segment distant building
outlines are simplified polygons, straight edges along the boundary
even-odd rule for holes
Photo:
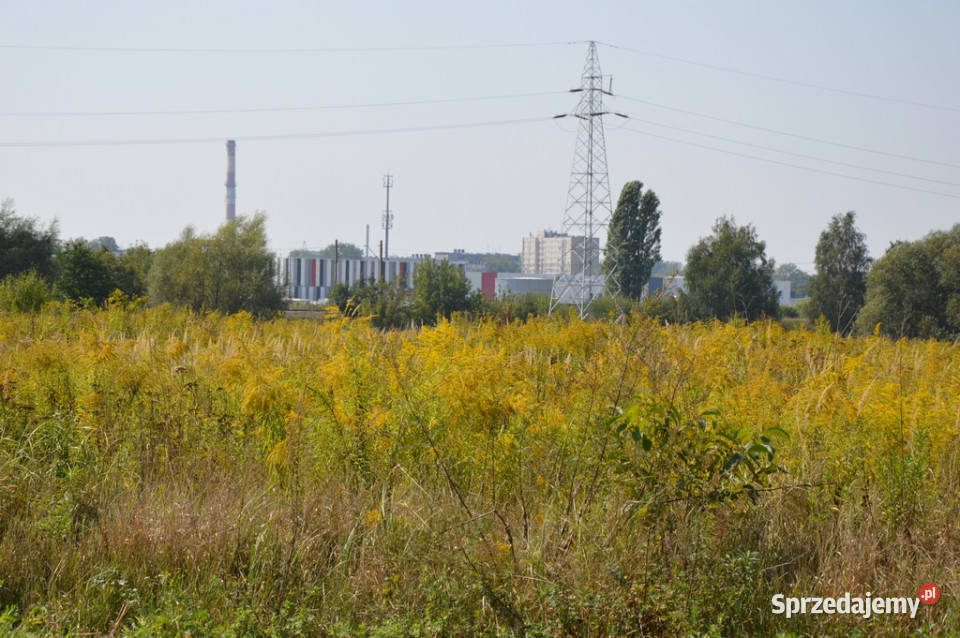
[[[282,275],[289,299],[320,300],[328,298],[332,287],[339,282],[351,285],[360,280],[376,279],[380,277],[379,268],[383,269],[382,276],[385,281],[390,282],[401,280],[407,287],[412,287],[415,270],[421,259],[417,258],[402,259],[398,258],[382,259],[370,258],[343,259],[300,257],[288,257],[282,260]]]
[[[540,293],[550,295],[556,275],[540,275],[520,273],[468,272],[466,274],[473,290],[480,290],[488,300],[511,295],[521,295],[529,293]]]
[[[531,293],[550,294],[555,279],[555,275],[542,275],[518,273],[501,273],[496,278],[494,286],[495,296],[521,295]]]
[[[679,296],[680,292],[685,292],[686,288],[683,276],[677,275],[671,275],[669,276],[657,276],[651,277],[644,289],[644,296]]]
[[[778,280],[773,281],[778,293],[778,305],[785,306],[792,306],[793,304],[791,292],[792,286],[792,282],[788,280]]]
[[[487,299],[492,299],[512,295],[520,295],[528,293],[539,293],[550,295],[556,274],[468,272],[466,274],[473,290],[481,291]],[[644,297],[657,296],[669,296],[676,297],[687,290],[683,275],[652,276],[644,288]],[[792,306],[805,299],[791,299],[792,282],[785,280],[775,280],[774,284],[778,293],[779,305]],[[561,298],[561,303],[565,303]]]
[[[521,255],[521,272],[525,274],[551,275],[568,274],[580,274],[583,269],[583,259],[577,256],[584,254],[585,248],[589,248],[590,255],[587,275],[600,275],[600,251],[599,238],[592,238],[589,244],[585,241],[585,237],[569,235],[552,231],[543,231],[534,236],[523,238],[523,249]]]
[[[684,277],[679,275],[673,276],[657,276],[651,277],[644,291],[644,296],[670,295],[675,297],[686,290]],[[773,282],[778,294],[778,304],[784,306],[793,306],[804,299],[791,298],[792,282],[788,280],[776,280]]]
[[[434,258],[440,261],[446,261],[459,266],[466,272],[501,271],[518,271],[520,267],[520,261],[519,256],[515,254],[493,253],[469,253],[462,249],[456,249],[451,252],[434,252]]]
[[[441,261],[446,261],[452,264],[459,266],[465,271],[473,271],[478,272],[483,270],[484,266],[484,255],[473,253],[467,253],[461,249],[455,249],[454,251],[442,252],[438,252],[434,253],[434,259]]]

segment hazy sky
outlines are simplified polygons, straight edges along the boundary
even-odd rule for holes
[[[635,119],[608,121],[606,136],[614,201],[625,181],[640,178],[663,201],[663,257],[680,260],[721,214],[756,225],[771,257],[810,268],[818,235],[833,214],[854,209],[875,257],[894,239],[914,239],[960,221],[960,91],[958,81],[960,2],[641,2],[249,2],[65,2],[0,0],[0,197],[14,197],[19,213],[59,222],[61,238],[113,235],[123,247],[139,240],[160,247],[192,223],[200,232],[213,232],[224,218],[225,139],[238,139],[238,213],[265,210],[272,249],[321,247],[337,239],[362,244],[368,222],[373,245],[382,237],[383,173],[394,173],[392,252],[404,254],[456,249],[520,252],[522,236],[561,225],[576,132],[572,121],[548,118],[574,109],[577,97],[563,92],[578,85],[587,45],[570,41],[595,40],[635,49],[598,48],[603,71],[614,77],[610,107]],[[92,51],[33,47],[173,49],[295,49],[405,47],[559,42],[554,45],[492,48],[325,52]],[[383,107],[192,114],[147,114],[141,112],[310,107],[530,94],[534,96]],[[262,140],[244,137],[445,126],[541,117],[540,122],[400,133]],[[198,139],[210,141],[173,144],[85,146],[18,146],[14,143]],[[870,180],[858,181],[750,158],[744,155]],[[843,89],[847,93],[822,90],[802,83]]]

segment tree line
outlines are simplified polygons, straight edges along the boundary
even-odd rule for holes
[[[684,265],[661,261],[662,212],[658,196],[637,180],[624,185],[611,221],[602,267],[621,299],[605,298],[595,301],[593,314],[600,317],[632,304],[641,312],[675,322],[715,319],[779,317],[781,312],[774,276],[787,278],[804,288],[810,297],[800,308],[809,321],[826,321],[835,332],[945,339],[960,337],[960,223],[949,230],[933,232],[918,241],[895,241],[877,261],[871,258],[853,212],[835,215],[821,234],[815,250],[816,273],[810,277],[790,263],[778,268],[752,225],[738,225],[733,217],[720,217],[709,234],[689,249]],[[17,215],[11,199],[0,206],[0,309],[31,311],[54,299],[69,300],[82,305],[101,305],[112,297],[174,304],[229,313],[244,310],[259,316],[272,316],[286,307],[285,291],[268,248],[263,213],[228,221],[212,235],[199,235],[189,226],[177,240],[155,251],[141,244],[120,253],[111,239],[59,241],[56,223],[43,227],[37,220]],[[487,301],[471,287],[463,272],[451,263],[427,259],[418,266],[412,288],[372,280],[334,286],[330,301],[349,315],[370,315],[375,325],[386,328],[429,323],[457,312],[490,315],[508,320],[546,313],[550,303],[543,296],[527,295]],[[685,289],[676,296],[650,296],[646,287],[655,268],[659,275],[683,274]],[[345,243],[347,253],[361,249]]]
[[[188,226],[177,240],[155,251],[142,244],[120,253],[112,239],[58,241],[56,224],[42,227],[36,219],[17,215],[12,201],[6,200],[0,212],[0,309],[11,311],[36,311],[47,302],[66,299],[79,305],[99,306],[112,299],[142,299],[154,304],[171,303],[202,311],[237,312],[243,310],[264,318],[275,315],[287,307],[284,287],[278,276],[277,266],[268,248],[263,213],[228,220],[213,235],[201,235]],[[400,284],[361,280],[350,287],[340,284],[334,287],[330,300],[353,315],[371,315],[376,326],[391,328],[435,322],[438,317],[449,317],[456,312],[488,313],[494,307],[472,288],[461,270],[450,263],[427,259],[418,266],[411,291]],[[526,312],[539,313],[539,304],[518,299],[502,304],[506,312],[525,317]],[[360,248],[344,243],[340,255],[359,256]]]
[[[682,272],[685,290],[676,296],[646,298],[640,306],[648,312],[673,321],[743,318],[748,320],[780,316],[779,296],[774,284],[774,273],[803,287],[809,298],[802,306],[803,314],[812,321],[826,320],[832,329],[842,334],[882,334],[887,336],[950,339],[960,338],[960,223],[945,231],[936,231],[915,242],[895,241],[876,262],[869,255],[864,234],[857,227],[854,211],[835,215],[821,233],[815,251],[816,274],[808,276],[791,263],[777,269],[752,225],[738,226],[733,218],[722,217],[716,221],[711,234],[689,249]],[[637,180],[625,184],[611,220],[603,267],[621,294],[640,304],[654,265],[660,260],[661,214],[659,197]]]
[[[188,227],[178,240],[156,251],[142,244],[120,253],[111,238],[99,238],[91,242],[80,239],[60,241],[55,223],[43,227],[36,219],[18,215],[11,200],[4,200],[0,211],[0,309],[32,312],[48,301],[68,300],[79,305],[100,306],[109,299],[148,299],[152,303],[171,303],[199,309],[233,312],[244,310],[263,316],[274,314],[285,306],[283,291],[277,280],[276,265],[267,248],[264,215],[258,214],[249,219],[241,217],[226,223],[213,235],[203,237]]]

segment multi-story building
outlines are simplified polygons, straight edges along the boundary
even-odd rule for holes
[[[298,257],[287,257],[283,262],[282,276],[286,286],[288,298],[293,299],[319,300],[328,298],[332,287],[338,283],[345,283],[350,286],[357,281],[382,278],[387,282],[402,281],[405,286],[413,287],[413,276],[420,259],[416,258],[404,259],[393,258],[380,260],[376,258],[361,258],[345,259]]]
[[[552,231],[543,231],[534,236],[523,238],[523,248],[521,256],[521,271],[525,274],[543,274],[562,275],[579,274],[583,273],[584,252],[589,248],[587,275],[600,275],[600,253],[599,238],[594,238],[588,243],[583,236],[573,236]]]

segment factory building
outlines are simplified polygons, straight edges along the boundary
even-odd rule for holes
[[[402,259],[398,258],[383,259],[373,258],[336,259],[330,258],[287,257],[282,263],[282,274],[289,298],[314,301],[327,299],[333,286],[339,283],[353,284],[362,280],[377,279],[379,275],[388,283],[402,281],[405,286],[412,287],[414,273],[419,262],[419,258]]]

